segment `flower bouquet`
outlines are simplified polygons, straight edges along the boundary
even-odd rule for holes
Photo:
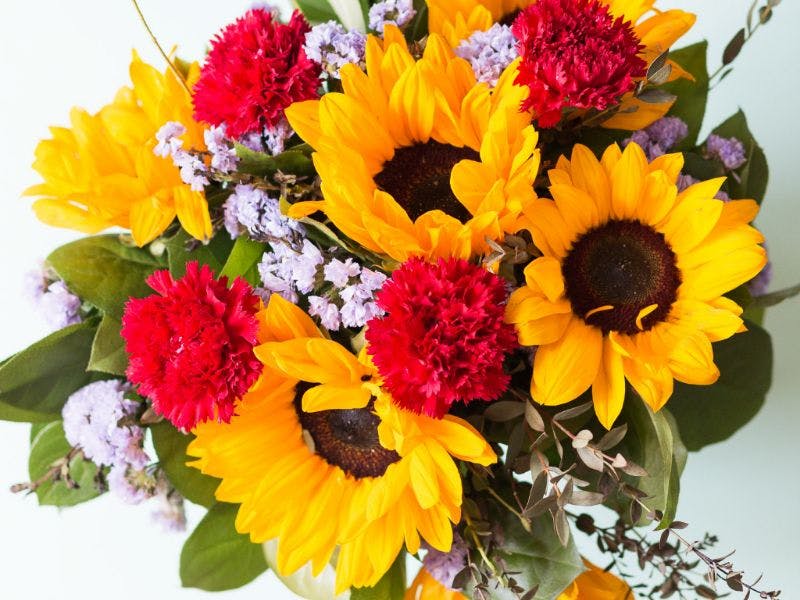
[[[799,292],[799,288],[768,292],[770,269],[763,236],[753,225],[767,185],[767,161],[740,111],[699,140],[708,91],[727,74],[745,42],[772,17],[778,0],[756,0],[714,74],[707,71],[705,42],[672,50],[696,20],[692,13],[659,9],[654,0],[301,0],[286,20],[271,6],[255,6],[218,33],[201,62],[189,62],[161,49],[163,66],[148,65],[133,53],[129,84],[96,114],[74,108],[69,127],[54,127],[35,152],[41,182],[26,190],[41,221],[89,234],[54,250],[28,283],[32,300],[53,325],[54,333],[0,363],[0,419],[31,423],[30,479],[12,489],[35,494],[41,504],[72,506],[109,491],[130,503],[152,503],[166,528],[183,529],[187,501],[208,509],[182,547],[180,574],[182,585],[217,591],[243,586],[268,569],[304,598],[589,600],[668,596],[715,598],[731,590],[762,599],[780,596],[710,549],[717,538],[691,539],[675,512],[687,453],[728,437],[757,413],[769,386],[772,344],[761,324],[765,309]]]

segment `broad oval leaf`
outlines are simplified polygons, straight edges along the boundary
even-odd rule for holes
[[[69,395],[92,381],[92,375],[86,371],[98,320],[92,319],[57,331],[13,356],[0,366],[0,418],[13,421],[45,422],[61,419],[61,410]],[[3,408],[11,407],[12,411]]]
[[[180,578],[183,586],[197,588],[208,591],[222,591],[238,588],[250,582],[267,569],[266,561],[260,544],[251,543],[248,536],[237,532],[234,526],[238,505],[223,503],[218,503],[213,505],[186,541],[183,547],[180,558]]]
[[[75,482],[76,487],[70,488],[62,481],[47,481],[38,486],[35,493],[41,505],[72,506],[92,499],[102,494],[96,483],[98,467],[92,462],[76,456],[69,463],[70,478]],[[66,440],[61,420],[43,424],[33,424],[31,430],[31,443],[29,459],[29,475],[32,482],[41,478],[52,468],[54,463],[67,456],[72,447]]]
[[[122,317],[125,304],[130,297],[143,297],[153,293],[144,280],[156,270],[166,266],[162,259],[155,256],[146,249],[131,247],[122,243],[118,235],[98,235],[79,239],[58,248],[50,254],[47,261],[64,281],[71,291],[86,301],[118,319]]]
[[[125,349],[125,343],[120,334],[121,328],[121,321],[107,314],[103,316],[92,343],[91,352],[87,369],[93,371],[124,376],[128,363],[128,358]]]

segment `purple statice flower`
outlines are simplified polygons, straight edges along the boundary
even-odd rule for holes
[[[516,41],[509,26],[496,23],[488,31],[476,31],[468,38],[462,41],[455,51],[457,55],[470,63],[478,81],[495,86],[501,74],[517,57]]]
[[[186,133],[186,129],[180,122],[170,121],[163,125],[156,134],[156,138],[158,143],[153,150],[156,155],[163,158],[173,157],[176,152],[182,148],[184,142],[179,138]]]
[[[178,150],[173,155],[173,164],[180,169],[181,180],[190,186],[193,191],[203,191],[205,187],[210,183],[206,175],[206,167],[201,158],[194,154],[183,150]]]
[[[152,513],[153,520],[161,526],[162,530],[169,532],[183,532],[186,528],[186,516],[183,496],[169,486],[167,482],[162,479],[159,483],[158,493],[156,499],[159,504],[159,508]]]
[[[727,170],[734,170],[742,166],[747,160],[744,146],[741,141],[734,137],[728,138],[724,138],[715,134],[710,134],[706,142],[706,153],[708,157],[717,159],[722,163]]]
[[[681,192],[690,186],[700,182],[700,180],[688,174],[682,173],[678,176],[677,185],[678,192]],[[725,202],[729,201],[731,198],[724,190],[719,190],[715,196],[715,199],[721,200]]]
[[[296,240],[305,233],[305,228],[298,222],[283,215],[280,210],[278,200],[269,196],[266,192],[247,184],[239,184],[224,204],[224,224],[232,238],[236,238],[244,231],[253,239],[266,242],[280,240],[291,243]]]
[[[308,240],[304,238],[302,248],[299,254],[295,256],[292,275],[296,288],[300,293],[307,294],[312,291],[316,283],[319,268],[324,262],[324,258],[320,250],[312,243]]]
[[[171,121],[163,125],[156,134],[157,144],[153,150],[155,155],[165,158],[170,157],[174,165],[180,169],[181,180],[190,186],[193,191],[202,191],[209,181],[206,175],[207,169],[202,159],[193,153],[183,149],[183,141],[178,137],[186,131],[184,126],[177,122]]]
[[[387,276],[380,272],[371,270],[367,268],[362,268],[360,276],[361,284],[367,289],[372,292],[380,290],[387,278]]]
[[[318,275],[325,260],[320,250],[307,239],[303,239],[302,244],[295,248],[284,242],[275,242],[271,244],[272,250],[264,254],[258,268],[264,288],[270,292],[279,294],[286,299],[295,304],[298,300],[298,293],[307,294],[311,292],[317,283]]]
[[[769,260],[762,269],[747,285],[751,296],[756,297],[767,294],[773,275],[773,269],[772,264]],[[766,251],[766,244],[763,245]]]
[[[344,262],[334,258],[325,265],[323,271],[325,280],[331,283],[338,288],[342,288],[346,286],[351,278],[356,277],[360,274],[361,266],[354,262],[352,258],[347,258]]]
[[[678,117],[662,117],[646,128],[635,132],[623,142],[624,147],[633,141],[643,149],[647,157],[651,161],[665,154],[673,148],[688,135],[688,125]]]
[[[43,267],[35,270],[29,271],[24,275],[23,284],[23,294],[24,298],[34,305],[38,305],[40,299],[47,289],[48,282],[45,276]]]
[[[74,447],[80,447],[85,457],[99,466],[112,466],[130,467],[136,470],[142,470],[151,460],[143,448],[144,430],[137,425],[123,422],[134,416],[140,404],[124,397],[128,385],[116,380],[106,380],[92,383],[80,388],[68,398],[62,410],[63,425],[67,441]]]
[[[339,78],[339,70],[346,64],[355,64],[363,68],[366,42],[366,37],[363,33],[356,31],[346,31],[343,26],[334,21],[331,21],[314,26],[306,36],[304,48],[308,57],[313,61],[321,65],[324,71],[333,77]]]
[[[382,286],[386,279],[386,275],[363,267],[360,274],[360,282],[344,288],[340,293],[340,297],[344,302],[340,311],[343,324],[348,327],[363,327],[370,319],[385,315],[383,310],[375,303],[374,298],[375,294]]]
[[[287,120],[284,118],[273,127],[265,129],[264,134],[264,142],[270,154],[275,155],[282,153],[284,151],[286,141],[295,133],[289,124]]]
[[[374,301],[374,292],[362,283],[348,286],[341,291],[340,296],[344,302],[341,308],[341,314],[342,324],[347,327],[363,327],[371,319],[377,316],[382,316],[384,313]]]
[[[230,173],[236,169],[238,158],[235,151],[226,136],[224,126],[212,127],[204,131],[204,140],[209,152],[211,155],[211,168],[223,173]]]
[[[128,504],[138,504],[154,496],[157,483],[156,478],[146,469],[136,469],[125,463],[113,465],[107,477],[108,486],[110,491],[124,502]]]
[[[245,135],[238,140],[240,144],[255,152],[268,152],[272,155],[276,155],[282,153],[285,149],[286,141],[294,135],[294,131],[291,127],[286,119],[282,118],[274,127],[266,128],[261,132],[252,132]]]
[[[38,304],[39,310],[44,316],[48,324],[54,331],[81,322],[80,310],[82,303],[80,298],[70,292],[63,281],[55,281],[48,286],[46,292],[40,296]]]
[[[319,296],[308,296],[309,306],[309,315],[318,317],[322,326],[331,331],[337,331],[341,325],[341,319],[338,307],[334,303],[323,297]]]
[[[51,271],[42,263],[38,269],[26,273],[23,283],[23,294],[42,316],[52,331],[82,322],[81,311],[82,302],[79,297],[71,293],[64,282],[58,279],[56,274]]]
[[[468,547],[458,533],[454,531],[453,536],[453,543],[450,551],[446,553],[437,550],[429,546],[423,542],[423,545],[427,550],[422,562],[424,567],[431,575],[431,576],[448,589],[452,589],[456,575],[466,567],[468,555]]]
[[[403,28],[412,20],[416,13],[414,9],[412,0],[384,0],[371,6],[368,13],[370,29],[380,34],[383,33],[384,26],[388,24]]]

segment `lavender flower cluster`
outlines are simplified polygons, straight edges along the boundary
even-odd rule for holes
[[[278,200],[269,196],[266,192],[247,184],[240,184],[235,187],[233,192],[226,201],[224,207],[224,226],[233,239],[246,233],[249,237],[257,241],[268,242],[287,241],[292,244],[305,234],[305,228],[298,222],[281,214]]]
[[[314,26],[306,36],[304,47],[307,57],[320,65],[326,73],[335,78],[339,78],[339,70],[346,64],[356,64],[363,68],[366,43],[366,35],[357,31],[346,31],[343,26],[334,21],[330,21]]]
[[[129,503],[137,503],[147,497],[146,486],[137,487],[132,484],[130,477],[142,477],[146,466],[150,463],[150,458],[143,449],[144,430],[134,423],[124,423],[133,420],[139,404],[124,397],[128,387],[116,380],[94,382],[80,389],[70,396],[62,409],[63,425],[67,441],[73,446],[81,448],[85,457],[99,466],[111,467],[108,479],[110,489]]]
[[[309,314],[319,317],[323,326],[332,331],[338,330],[341,326],[350,327],[363,327],[371,318],[385,314],[374,301],[374,295],[382,286],[387,277],[381,273],[362,267],[348,258],[343,262],[333,257],[323,268],[324,281],[331,283],[333,287],[326,296],[313,295],[308,297],[309,303]]]
[[[516,40],[509,26],[496,23],[486,31],[476,31],[468,38],[462,41],[455,51],[457,55],[470,62],[477,80],[488,84],[494,87],[503,71],[517,58]]]
[[[651,161],[665,154],[688,136],[688,125],[678,117],[663,117],[646,128],[635,132],[622,143],[626,146],[633,141],[644,150],[647,158]]]
[[[110,467],[107,479],[109,490],[128,504],[137,504],[157,495],[165,506],[153,516],[167,529],[179,530],[185,527],[182,499],[174,492],[169,492],[169,485],[163,474],[148,466],[152,461],[143,448],[144,430],[134,421],[140,403],[124,398],[130,386],[117,380],[107,380],[92,383],[74,392],[67,400],[62,410],[63,426],[66,438],[70,445],[81,449],[85,458],[102,467]]]
[[[178,122],[171,121],[163,125],[156,134],[157,145],[153,149],[154,154],[163,158],[171,158],[175,166],[180,169],[181,180],[190,186],[193,191],[203,191],[204,187],[209,184],[206,166],[201,157],[194,153],[183,149],[183,141],[179,138],[187,132],[185,126]]]
[[[80,310],[82,305],[81,298],[71,293],[64,282],[58,279],[43,266],[39,269],[26,274],[24,285],[24,295],[36,308],[43,317],[50,328],[54,331],[82,321]]]
[[[375,4],[370,7],[368,15],[370,29],[382,35],[385,25],[394,25],[400,28],[405,27],[413,18],[416,14],[412,0],[385,0]]]

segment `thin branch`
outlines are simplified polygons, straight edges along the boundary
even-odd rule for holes
[[[131,0],[140,20],[141,21],[149,36],[161,55],[191,98],[192,92],[183,75],[166,53],[151,29],[139,5],[137,0]]]

